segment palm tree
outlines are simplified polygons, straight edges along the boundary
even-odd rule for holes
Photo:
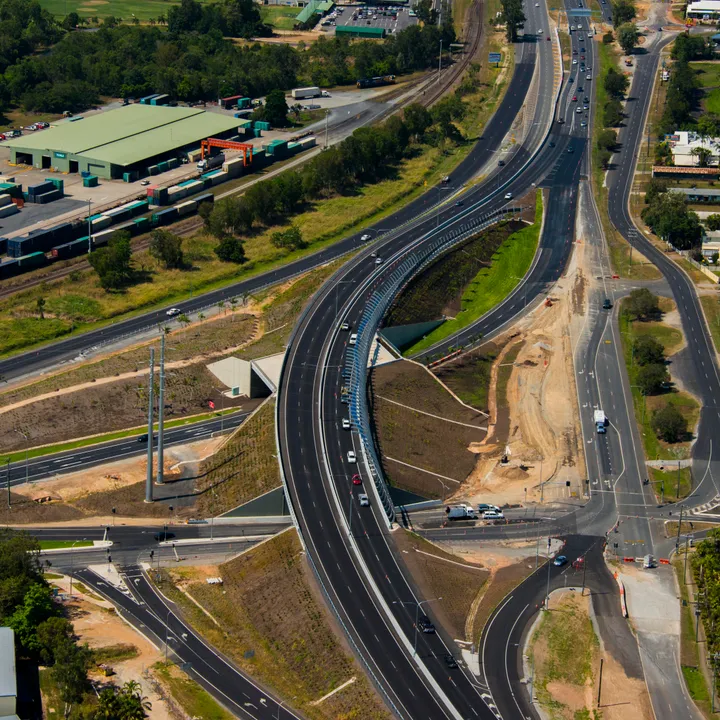
[[[698,167],[707,167],[708,162],[712,155],[712,151],[703,146],[699,146],[692,148],[691,155],[697,157],[698,163]]]

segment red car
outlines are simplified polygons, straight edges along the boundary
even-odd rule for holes
[[[355,473],[352,477],[352,483],[355,485],[360,485],[362,484],[362,480],[360,475]]]
[[[572,101],[575,102],[577,101],[577,96],[573,96]]]

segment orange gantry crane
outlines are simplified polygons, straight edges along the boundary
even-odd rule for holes
[[[253,146],[249,144],[214,138],[209,138],[201,141],[201,159],[205,159],[206,154],[209,154],[210,148],[214,147],[228,149],[241,150],[243,154],[243,163],[245,167],[252,163],[253,150]]]

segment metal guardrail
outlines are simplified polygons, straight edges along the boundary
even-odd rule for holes
[[[413,278],[453,246],[473,236],[501,220],[509,214],[520,212],[520,208],[498,210],[471,220],[443,235],[427,247],[407,257],[384,282],[382,289],[375,291],[368,302],[357,328],[357,341],[346,357],[346,367],[350,373],[350,416],[360,437],[367,465],[389,521],[393,521],[395,517],[394,507],[375,447],[366,393],[367,365],[375,335],[391,303]],[[378,358],[376,350],[374,361]]]

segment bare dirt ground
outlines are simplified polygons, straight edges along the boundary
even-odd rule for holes
[[[122,644],[137,647],[137,656],[129,659],[109,663],[115,672],[111,678],[107,678],[94,668],[90,673],[91,679],[104,683],[111,682],[117,685],[133,680],[140,683],[143,693],[153,705],[149,716],[155,720],[175,720],[178,716],[172,713],[162,697],[156,692],[154,683],[149,680],[150,666],[163,659],[161,653],[148,641],[124,622],[113,609],[108,609],[105,602],[99,603],[74,589],[72,600],[66,601],[65,605],[69,612],[75,632],[78,636],[81,643],[87,642],[91,649],[98,649]],[[63,591],[67,591],[69,584],[67,580],[57,580],[52,583],[57,584]]]
[[[386,474],[395,485],[427,497],[439,497],[454,492],[473,469],[476,455],[467,448],[485,438],[485,414],[461,403],[430,373],[419,365],[404,360],[376,367],[371,376],[373,414]]]

